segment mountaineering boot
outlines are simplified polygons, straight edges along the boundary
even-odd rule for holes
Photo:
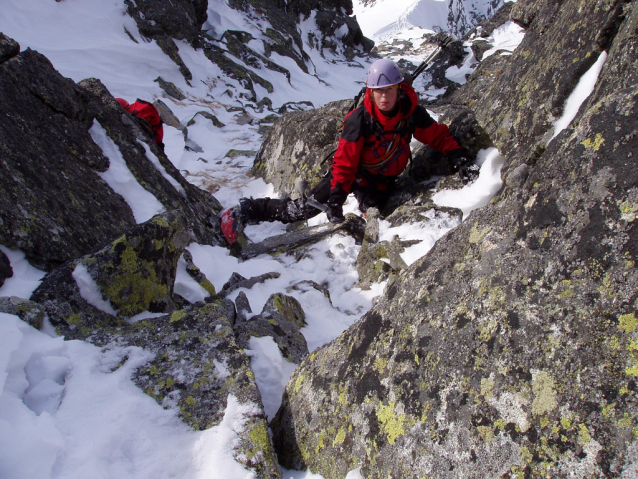
[[[245,225],[244,219],[241,210],[241,205],[237,205],[222,212],[219,217],[222,232],[227,242],[230,246],[236,243],[240,234],[243,232]]]

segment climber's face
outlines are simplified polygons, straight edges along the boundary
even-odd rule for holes
[[[376,88],[372,90],[373,96],[374,101],[378,108],[383,112],[390,112],[395,106],[397,102],[399,89],[397,84],[392,86],[381,88]]]

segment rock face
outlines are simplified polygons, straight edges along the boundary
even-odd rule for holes
[[[161,203],[166,211],[179,209],[189,211],[187,222],[193,236],[207,243],[221,244],[220,237],[211,227],[208,218],[220,211],[220,204],[211,196],[188,183],[165,156],[119,105],[98,80],[87,80],[77,84],[61,76],[44,56],[28,49],[0,65],[0,81],[3,86],[0,94],[4,115],[15,120],[0,122],[0,224],[0,242],[9,247],[22,250],[34,266],[48,270],[87,253],[108,238],[136,225],[132,210],[123,198],[113,191],[99,175],[109,168],[109,160],[91,137],[89,129],[98,124],[107,131],[138,182]]]
[[[288,113],[275,123],[268,133],[256,157],[252,171],[254,175],[263,177],[274,185],[275,189],[290,195],[300,196],[295,190],[295,182],[297,178],[305,179],[311,187],[317,184],[328,169],[332,158],[326,158],[335,152],[344,118],[352,104],[351,99],[330,103],[316,110]]]
[[[452,98],[458,105],[470,108],[482,128],[507,160],[504,169],[505,187],[489,206],[476,211],[421,259],[388,284],[385,295],[372,310],[334,342],[312,353],[291,376],[282,407],[272,424],[279,459],[286,468],[309,468],[327,478],[341,478],[360,465],[365,478],[397,477],[480,478],[519,477],[633,477],[636,470],[638,418],[637,363],[638,305],[637,241],[638,175],[634,162],[638,113],[638,72],[636,61],[638,9],[634,3],[611,0],[585,3],[574,0],[517,1],[511,17],[527,27],[525,39],[512,56],[490,58]],[[560,116],[567,96],[604,49],[609,55],[595,89],[569,128],[552,140],[554,121]]]

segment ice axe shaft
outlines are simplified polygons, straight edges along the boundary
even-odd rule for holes
[[[295,186],[297,190],[300,194],[305,203],[309,202],[305,195],[305,191],[306,191],[308,186],[308,182],[307,181],[300,178],[298,178],[295,182]],[[308,223],[307,212],[304,204],[304,215],[306,226],[307,229],[309,227]]]
[[[315,208],[327,213],[329,211],[329,207],[325,205],[320,203],[312,198],[307,198],[306,200],[307,204]]]
[[[428,56],[415,70],[412,74],[412,80],[416,79],[439,54],[443,49],[448,47],[452,43],[453,39],[451,36],[446,36],[438,45]]]

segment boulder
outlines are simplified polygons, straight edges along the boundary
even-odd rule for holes
[[[123,321],[144,312],[159,313],[171,313],[176,309],[173,294],[177,263],[185,248],[192,240],[182,215],[173,213],[157,216],[145,223],[125,231],[113,241],[102,248],[74,261],[70,262],[46,275],[31,297],[33,301],[56,306],[61,315],[51,313],[51,320],[58,332],[68,339],[83,339],[92,334],[93,329],[110,325],[121,325]]]
[[[255,176],[259,176],[272,183],[277,191],[291,195],[295,194],[295,181],[299,178],[306,179],[311,187],[317,184],[328,169],[331,161],[330,157],[336,148],[344,118],[353,101],[344,100],[330,103],[316,110],[301,111],[286,113],[270,129],[255,159],[252,172]]]
[[[276,293],[269,297],[264,306],[261,313],[265,318],[280,317],[293,324],[298,328],[303,328],[307,324],[305,320],[306,316],[301,304],[293,297],[285,295],[281,293]]]
[[[292,363],[299,364],[308,353],[307,342],[299,330],[305,325],[305,314],[299,302],[293,297],[278,293],[270,297],[264,306],[261,314],[235,322],[234,329],[240,348],[249,349],[249,338],[271,336],[276,343],[283,357]],[[242,299],[243,308],[246,308],[246,300],[245,295]],[[236,304],[239,310],[239,303]]]

